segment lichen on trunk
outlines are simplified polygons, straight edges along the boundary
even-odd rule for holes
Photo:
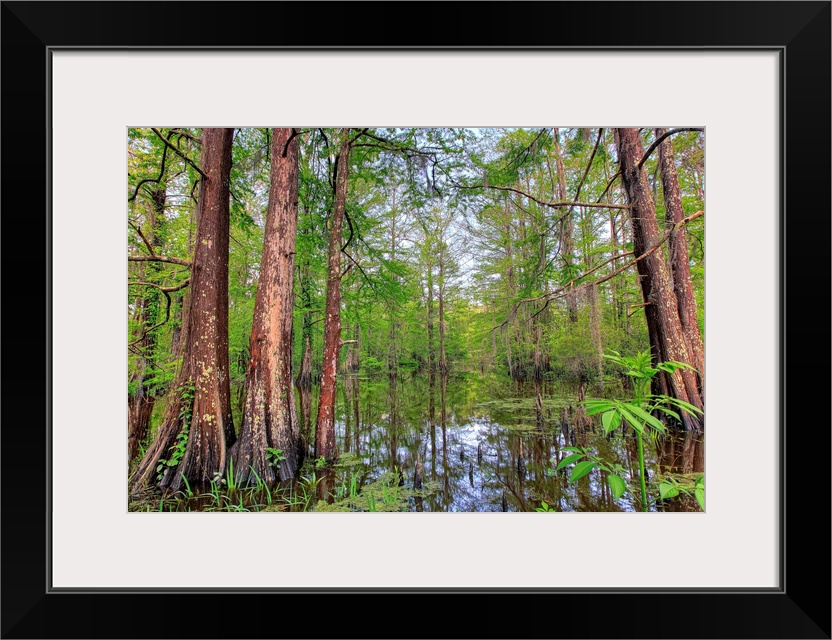
[[[206,483],[222,475],[226,462],[227,449],[235,439],[230,404],[230,384],[228,354],[228,260],[229,238],[229,187],[233,129],[208,128],[203,130],[200,166],[205,175],[200,184],[199,211],[191,279],[191,304],[187,311],[187,333],[184,344],[183,359],[174,390],[156,438],[131,478],[131,491],[136,491],[147,483],[176,490],[183,485],[183,476],[190,482]]]
[[[298,213],[298,139],[292,128],[275,128],[273,132],[271,146],[270,189],[263,248],[250,343],[250,355],[246,378],[246,399],[239,439],[229,454],[237,484],[243,485],[252,481],[254,474],[269,485],[292,478],[297,470],[300,427],[296,414],[292,368],[292,350],[294,261]]]

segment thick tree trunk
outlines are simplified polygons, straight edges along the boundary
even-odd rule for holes
[[[250,355],[246,378],[246,402],[238,441],[229,453],[237,483],[246,484],[253,472],[269,485],[292,478],[297,470],[297,443],[299,428],[295,414],[295,401],[292,377],[292,332],[294,297],[293,290],[294,264],[298,211],[298,144],[291,128],[274,128],[272,138],[269,200],[263,248],[250,343]],[[283,461],[277,461],[271,450],[280,450]]]
[[[131,481],[134,491],[149,481],[163,488],[179,489],[184,475],[190,482],[205,483],[222,476],[227,461],[227,450],[235,438],[230,405],[230,386],[228,352],[228,260],[229,238],[229,184],[232,156],[233,129],[205,128],[203,132],[201,169],[208,176],[201,181],[197,230],[191,277],[191,304],[187,314],[187,331],[182,364],[164,419],[154,443],[147,451]]]
[[[342,131],[342,141],[336,165],[335,198],[330,227],[326,300],[324,327],[324,348],[320,395],[315,438],[315,458],[323,457],[331,463],[337,456],[335,436],[335,397],[338,359],[341,346],[341,267],[342,229],[348,189],[349,156],[350,148],[347,131]]]
[[[691,280],[687,242],[684,227],[674,227],[668,242],[668,246],[674,291],[677,299],[679,316],[687,339],[693,365],[697,368],[702,382],[704,377],[704,347],[697,316],[696,303]],[[681,222],[685,217],[682,204],[671,138],[666,138],[659,146],[659,161],[666,213],[666,218],[669,225],[675,225]],[[655,132],[657,137],[665,134],[665,129],[657,128]]]
[[[572,207],[566,207],[562,214],[563,218],[561,225],[561,254],[565,266],[573,267],[574,255],[574,220]],[[558,192],[557,196],[559,201],[568,201],[564,166],[558,128],[553,128],[553,138],[556,157],[556,167],[558,179]],[[577,323],[577,299],[574,293],[570,292],[565,297],[569,320]]]
[[[668,268],[661,251],[656,251],[637,263],[645,305],[645,310],[656,355],[663,360],[672,360],[693,364],[688,349]],[[635,252],[638,257],[659,243],[658,225],[645,171],[638,167],[643,151],[638,130],[634,128],[617,128],[619,157],[623,181],[631,208],[631,216]],[[689,370],[676,372],[667,378],[668,391],[671,395],[704,410],[696,374]],[[685,429],[699,429],[702,423],[693,416],[682,413]]]

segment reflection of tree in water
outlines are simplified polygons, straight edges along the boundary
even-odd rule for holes
[[[423,376],[403,372],[391,375],[368,376],[356,373],[343,376],[344,393],[337,409],[337,440],[340,452],[351,451],[362,464],[349,470],[359,476],[361,485],[377,480],[383,472],[399,470],[403,487],[413,488],[419,464],[422,479],[434,492],[411,500],[412,511],[534,511],[544,500],[556,511],[604,511],[635,510],[634,500],[629,493],[617,501],[611,496],[603,472],[596,470],[575,484],[568,483],[569,468],[555,474],[556,464],[570,453],[562,451],[565,446],[590,447],[607,461],[625,466],[634,482],[638,478],[636,441],[617,430],[612,437],[605,437],[592,425],[592,420],[576,411],[578,390],[563,384],[544,382],[543,415],[559,417],[538,422],[539,411],[534,384],[501,383],[495,376],[471,377]],[[651,476],[657,468],[703,468],[701,442],[661,442],[661,455],[657,458],[651,447],[645,447]],[[302,408],[302,417],[312,412]]]

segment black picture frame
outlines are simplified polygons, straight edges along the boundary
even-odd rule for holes
[[[272,637],[304,630],[303,637],[401,637],[830,638],[829,411],[825,399],[829,384],[829,320],[830,204],[830,2],[603,2],[473,3],[413,3],[163,2],[2,2],[2,295],[6,310],[2,331],[2,548],[2,638],[195,637]],[[579,48],[743,50],[764,48],[780,51],[782,77],[780,322],[781,536],[780,588],[769,590],[577,590],[566,592],[475,590],[328,591],[302,592],[107,592],[58,593],[49,588],[48,537],[50,472],[48,450],[50,385],[48,341],[51,323],[60,321],[62,310],[50,308],[48,269],[52,240],[49,235],[49,94],[50,52],[64,47],[96,49],[143,47],[210,49],[215,47],[344,48]],[[432,612],[439,607],[451,627],[438,627]],[[79,296],[95,295],[94,283],[79,283]],[[79,144],[95,144],[95,132],[79,132]],[[352,613],[320,616],[322,605]],[[755,277],[750,268],[737,270],[736,278]],[[752,465],[745,490],[755,490]],[[418,18],[401,21],[402,11]],[[218,30],[229,20],[235,28]]]

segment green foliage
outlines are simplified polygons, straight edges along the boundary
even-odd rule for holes
[[[282,449],[275,448],[271,447],[267,447],[266,452],[268,463],[271,467],[280,468],[280,462],[286,459]]]
[[[658,480],[658,489],[659,495],[657,500],[669,500],[682,494],[694,498],[703,512],[705,510],[704,497],[704,475],[700,474],[667,474]]]
[[[185,454],[189,437],[193,407],[193,400],[195,396],[195,386],[189,382],[180,387],[181,409],[180,407],[179,417],[181,428],[176,437],[174,444],[169,447],[171,454],[169,459],[160,458],[156,468],[157,478],[157,483],[161,481],[167,471],[166,467],[173,468],[178,467]]]
[[[361,373],[426,373],[439,356],[439,297],[444,310],[444,345],[452,376],[475,372],[530,380],[541,372],[546,383],[562,380],[580,382],[591,395],[604,383],[609,402],[586,409],[599,417],[605,434],[624,429],[650,439],[662,434],[665,423],[696,411],[668,397],[648,396],[651,369],[667,370],[637,361],[648,340],[637,270],[631,267],[597,285],[592,311],[589,284],[623,267],[633,257],[621,255],[634,247],[624,212],[594,207],[553,207],[545,203],[559,199],[563,180],[568,201],[580,190],[580,202],[621,197],[618,186],[604,193],[616,165],[612,130],[605,130],[595,150],[598,129],[560,128],[557,159],[552,128],[370,128],[358,136],[352,154],[341,266],[343,339],[356,339]],[[128,253],[147,256],[149,243],[156,254],[191,260],[199,194],[200,128],[161,128],[157,131],[183,153],[174,153],[151,128],[128,129]],[[231,180],[229,268],[229,358],[234,424],[241,423],[268,202],[271,129],[241,127],[235,131]],[[340,135],[337,129],[315,127],[299,134],[298,229],[295,254],[293,368],[297,374],[306,336],[310,337],[314,379],[321,374],[328,237],[333,201],[333,153]],[[128,340],[133,343],[146,331],[153,344],[132,343],[128,355],[128,395],[156,397],[152,427],[180,392],[175,388],[189,289],[172,292],[169,319],[166,298],[157,287],[179,286],[188,276],[188,269],[176,264],[129,262]],[[704,208],[704,135],[690,131],[673,137],[685,214]],[[701,327],[704,323],[704,217],[686,226],[692,280]],[[159,475],[179,467],[188,441],[191,416],[181,415],[183,427],[160,464]],[[518,405],[509,429],[534,429],[533,406]],[[574,280],[577,319],[570,316],[565,293],[557,288]],[[603,350],[637,354],[634,367],[600,355]],[[269,464],[279,468],[284,452],[267,451]],[[665,203],[660,187],[656,196],[660,217]],[[561,411],[547,396],[545,412]],[[641,135],[647,145],[654,133],[646,128]],[[564,244],[571,223],[571,248]],[[584,465],[587,474],[605,470]],[[613,496],[621,488],[609,480]],[[570,460],[568,467],[590,459]],[[655,168],[655,154],[646,168]]]
[[[568,446],[560,448],[562,452],[570,454],[563,457],[554,469],[558,472],[574,464],[568,482],[574,483],[591,473],[594,469],[599,469],[605,472],[606,480],[613,495],[617,499],[623,496],[628,489],[625,481],[622,476],[627,472],[623,465],[610,463],[588,448]]]
[[[604,355],[607,360],[624,370],[626,376],[632,381],[635,396],[631,400],[607,399],[587,400],[583,402],[587,415],[601,414],[601,422],[605,433],[609,434],[621,425],[626,424],[636,432],[638,441],[642,511],[646,511],[648,506],[643,448],[643,437],[649,434],[649,428],[660,434],[665,434],[665,426],[653,414],[658,411],[679,421],[679,414],[674,409],[696,415],[702,415],[701,411],[689,403],[664,395],[653,394],[649,392],[651,380],[661,372],[672,373],[681,369],[694,369],[689,364],[672,361],[658,363],[654,368],[649,350],[637,353],[633,356],[623,356],[617,352]],[[679,494],[676,486],[668,483],[659,486],[661,497],[672,497]],[[621,485],[617,480],[610,487],[614,494],[621,490]],[[589,472],[592,468],[582,467],[580,477]],[[574,470],[571,482],[576,480]]]

